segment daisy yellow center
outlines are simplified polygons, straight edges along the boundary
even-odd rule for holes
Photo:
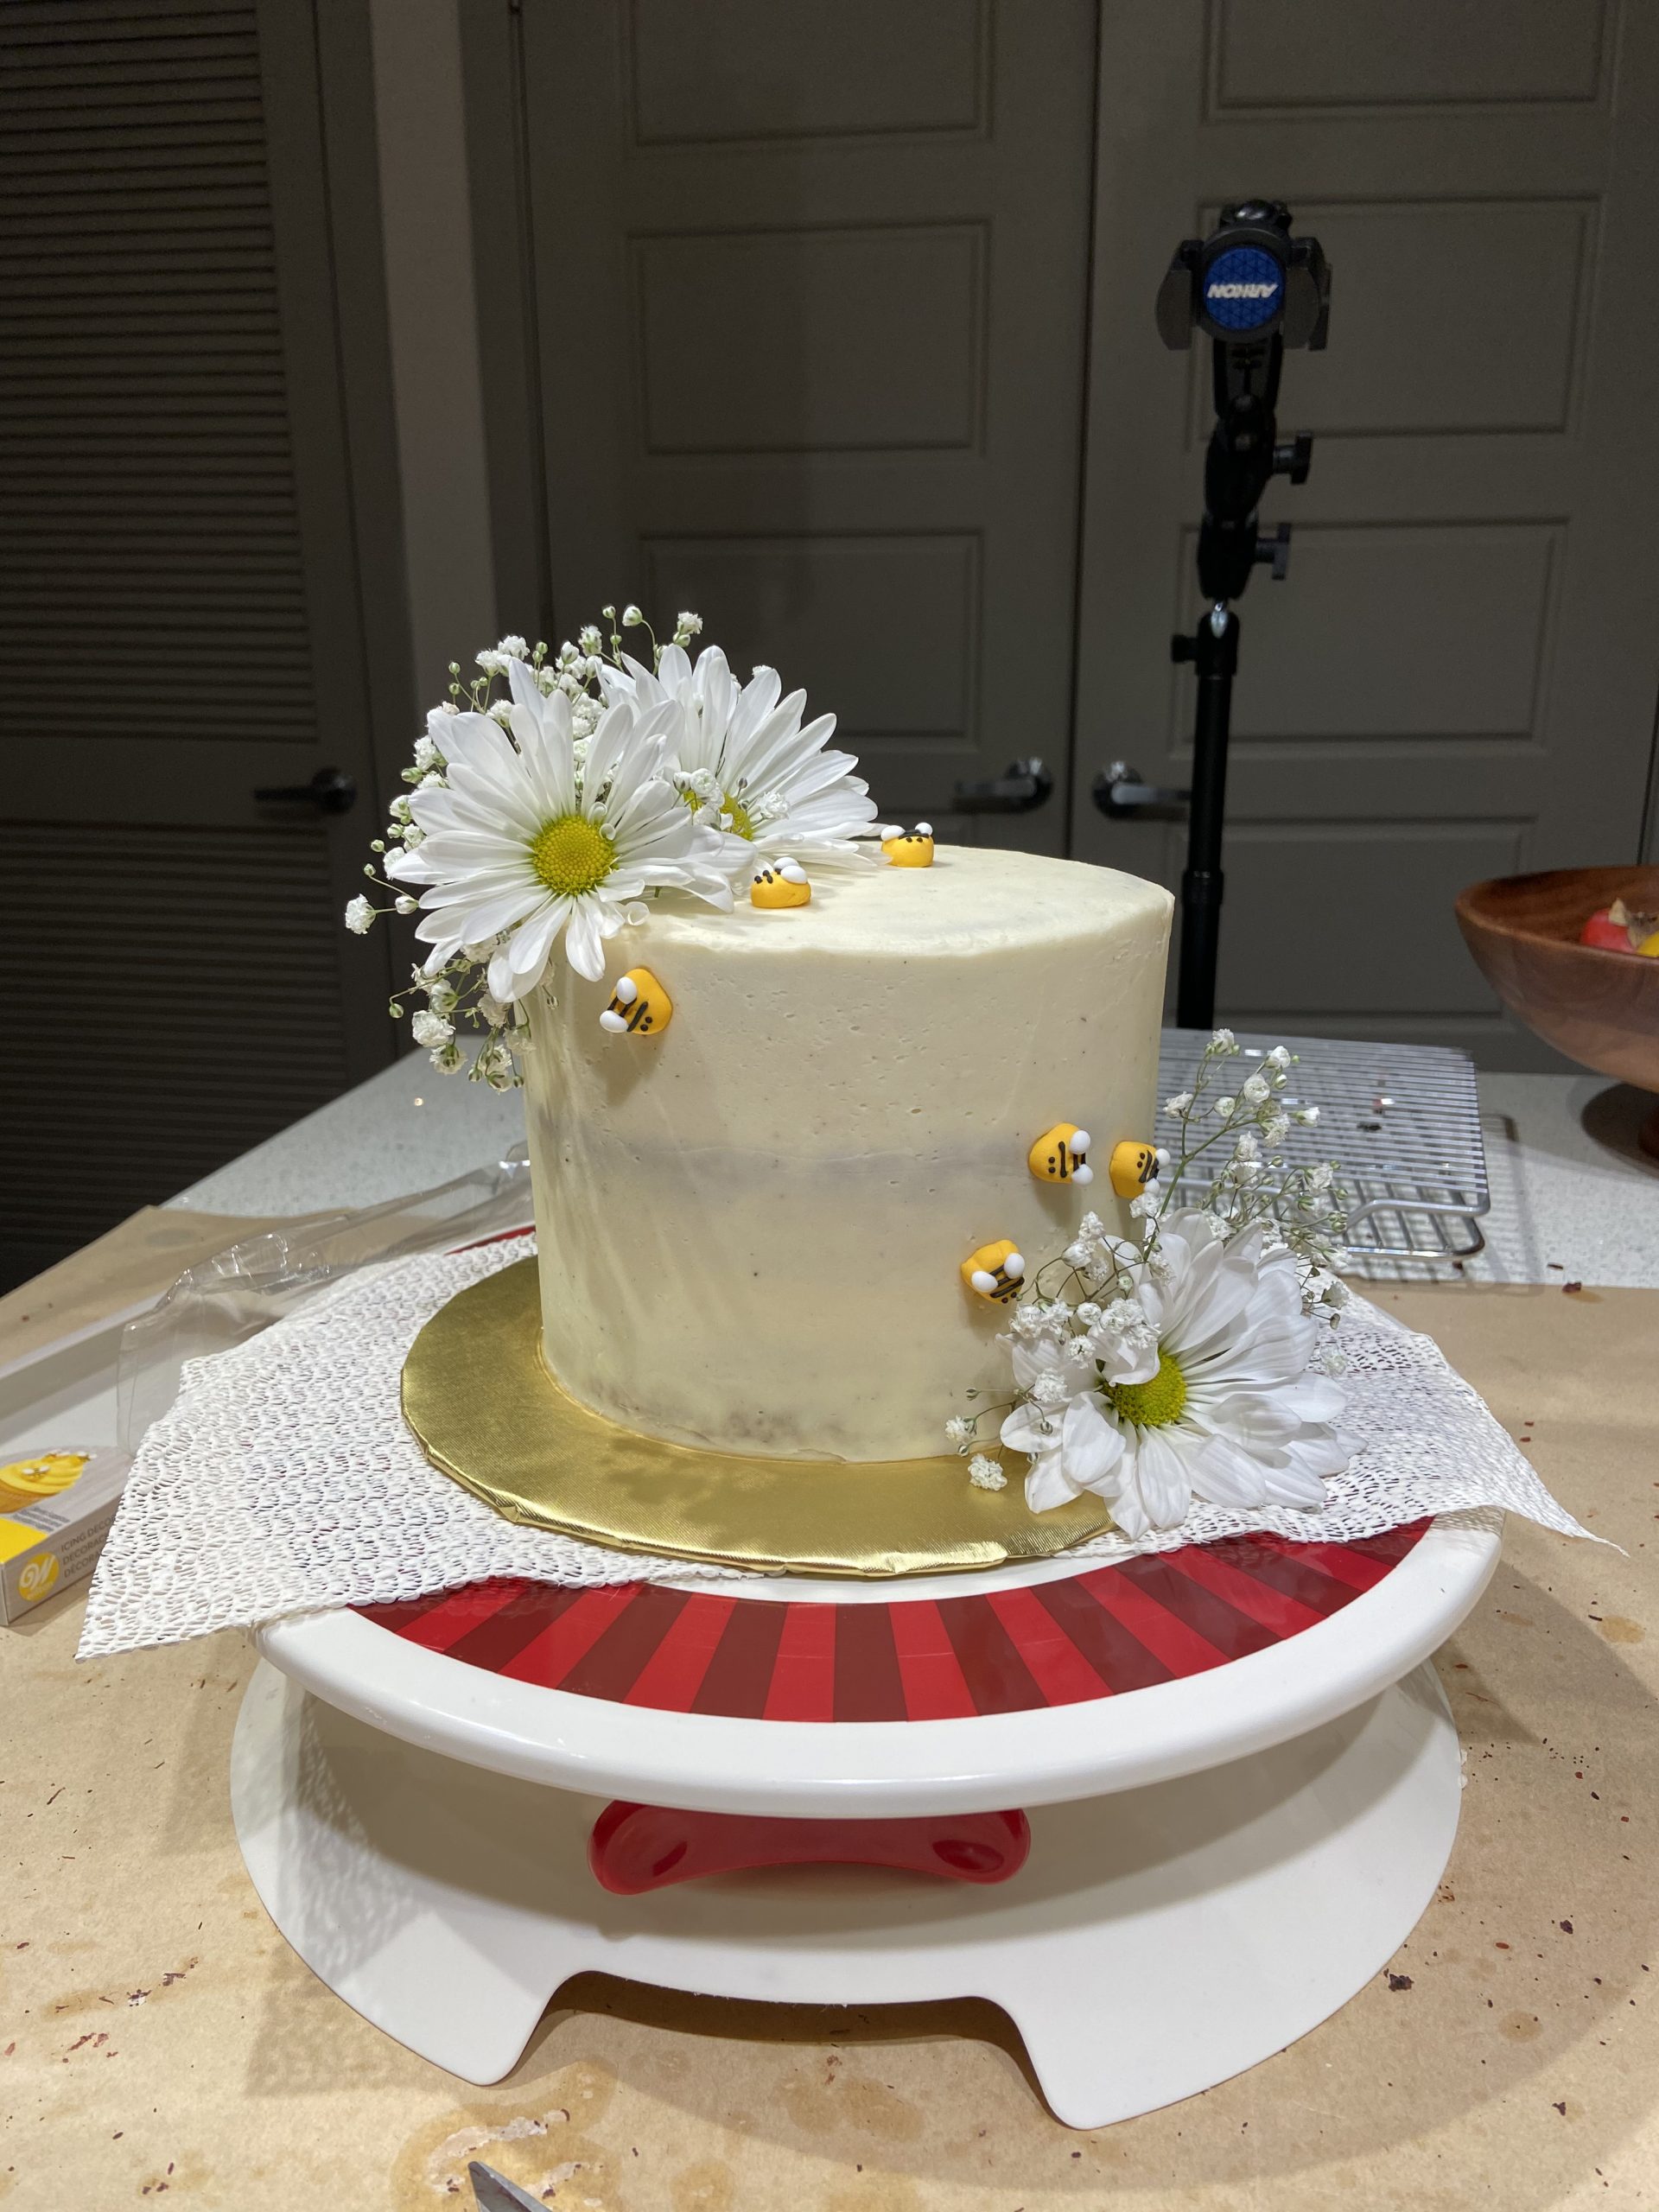
[[[756,826],[750,813],[740,798],[730,793],[721,795],[718,810],[730,832],[753,842]],[[702,803],[696,791],[688,788],[682,791],[681,797],[684,804],[695,811]]]
[[[573,813],[546,823],[531,841],[529,849],[531,864],[537,879],[556,896],[575,897],[594,890],[613,869],[616,855],[614,842],[599,825]]]
[[[1170,1351],[1160,1350],[1157,1375],[1143,1382],[1108,1385],[1105,1394],[1121,1419],[1140,1427],[1156,1427],[1168,1425],[1178,1420],[1185,1408],[1189,1392],[1180,1365]]]

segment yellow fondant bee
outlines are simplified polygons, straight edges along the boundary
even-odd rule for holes
[[[608,1007],[599,1015],[600,1026],[608,1033],[658,1036],[668,1027],[673,1014],[673,1001],[660,982],[647,968],[632,968],[619,979]]]
[[[895,829],[882,837],[882,849],[892,865],[908,868],[926,868],[934,864],[933,831],[931,824],[920,822],[911,833],[904,833]]]
[[[1040,1180],[1062,1183],[1070,1181],[1085,1186],[1093,1181],[1094,1171],[1085,1158],[1092,1141],[1088,1131],[1063,1122],[1046,1131],[1032,1146],[1028,1154],[1028,1166],[1033,1176]]]
[[[1125,1139],[1116,1145],[1111,1155],[1109,1172],[1113,1190],[1120,1198],[1131,1198],[1152,1184],[1170,1160],[1166,1151],[1137,1141]]]
[[[960,1272],[964,1281],[976,1294],[990,1301],[1005,1304],[1015,1297],[1022,1287],[1026,1262],[1010,1240],[1003,1239],[981,1247],[961,1263]]]
[[[753,905],[759,908],[773,909],[799,908],[810,901],[812,889],[803,868],[791,858],[785,856],[757,868],[753,878],[750,895]]]

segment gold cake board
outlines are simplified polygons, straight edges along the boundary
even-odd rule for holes
[[[1000,1492],[973,1487],[960,1456],[879,1463],[766,1459],[684,1447],[628,1431],[574,1402],[550,1376],[543,1361],[537,1263],[532,1257],[515,1263],[456,1294],[424,1325],[403,1367],[402,1402],[407,1421],[431,1461],[510,1520],[614,1548],[753,1569],[866,1578],[975,1571],[1054,1555],[1111,1526],[1105,1503],[1088,1494],[1040,1517],[1027,1510],[1017,1477]]]

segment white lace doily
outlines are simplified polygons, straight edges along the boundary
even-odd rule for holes
[[[493,1576],[586,1586],[733,1571],[613,1551],[509,1522],[429,1463],[403,1421],[398,1387],[403,1363],[418,1330],[453,1294],[534,1249],[518,1241],[365,1270],[245,1344],[187,1367],[176,1403],[146,1434],[92,1586],[79,1651],[83,1658],[166,1643],[305,1611],[403,1599]],[[1363,1438],[1363,1449],[1316,1516],[1276,1508],[1249,1515],[1200,1507],[1179,1529],[1135,1541],[1110,1534],[1077,1549],[1109,1559],[1264,1529],[1301,1541],[1357,1539],[1430,1515],[1478,1507],[1516,1511],[1567,1535],[1587,1535],[1554,1501],[1477,1394],[1451,1370],[1433,1344],[1356,1300],[1340,1333],[1347,1358],[1345,1428]]]

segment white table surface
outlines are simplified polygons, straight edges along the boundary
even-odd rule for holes
[[[1479,1084],[1493,1204],[1484,1224],[1488,1248],[1463,1268],[1472,1281],[1659,1287],[1659,1166],[1639,1152],[1635,1132],[1652,1103],[1644,1094],[1594,1076],[1483,1074]],[[433,1186],[501,1154],[524,1135],[522,1096],[438,1074],[419,1053],[402,1060],[176,1196],[171,1205],[207,1211],[255,1217],[374,1204]],[[1445,1264],[1370,1262],[1366,1274],[1430,1279],[1452,1274]]]

